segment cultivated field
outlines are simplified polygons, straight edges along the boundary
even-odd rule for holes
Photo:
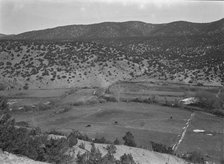
[[[217,92],[219,88],[194,87],[190,87],[186,85],[166,84],[158,84],[147,82],[138,82],[132,83],[122,82],[111,86],[105,91],[104,95],[115,96],[116,102],[103,100],[102,94],[97,94],[98,88],[91,88],[67,89],[43,90],[35,90],[19,91],[13,95],[10,93],[6,94],[15,102],[11,106],[13,115],[17,121],[27,121],[32,126],[37,126],[46,131],[54,129],[65,132],[69,132],[72,130],[78,130],[92,138],[99,138],[104,137],[110,141],[114,141],[117,137],[121,142],[124,135],[127,131],[133,132],[137,145],[151,150],[151,141],[164,144],[175,148],[177,154],[195,151],[200,152],[209,160],[214,161],[218,161],[220,156],[222,133],[222,124],[223,118],[215,116],[211,114],[200,111],[187,110],[181,107],[173,107],[159,104],[166,102],[172,104],[187,96],[195,94],[197,90],[206,90],[213,94]],[[129,102],[134,98],[144,99],[148,97],[156,99],[157,103]],[[45,104],[50,110],[35,110],[38,104]],[[17,109],[23,106],[32,106],[34,107],[27,111]],[[197,129],[205,131],[202,133],[197,133],[193,131]]]

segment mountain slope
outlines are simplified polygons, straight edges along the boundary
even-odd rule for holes
[[[188,37],[184,36],[180,37],[142,38],[103,40],[89,42],[75,41],[57,42],[53,41],[49,42],[37,41],[0,41],[0,80],[9,87],[20,88],[22,89],[27,86],[30,88],[58,88],[77,86],[95,86],[106,87],[119,80],[129,80],[144,76],[151,78],[162,80],[171,80],[176,82],[195,83],[201,83],[213,85],[220,85],[224,80],[224,76],[222,72],[224,72],[224,43],[224,38],[219,35],[211,37],[207,36],[201,37]]]
[[[8,35],[2,34],[0,32],[0,39],[6,37]]]
[[[221,20],[209,23],[194,23],[181,21],[164,24],[151,24],[137,21],[121,22],[107,22],[95,24],[87,25],[75,25],[63,26],[50,29],[41,30],[22,33],[14,36],[8,37],[8,39],[13,39],[36,40],[76,40],[80,39],[84,40],[106,38],[117,38],[140,37],[164,36],[174,36],[197,35],[204,35],[218,33],[224,33],[224,19]]]

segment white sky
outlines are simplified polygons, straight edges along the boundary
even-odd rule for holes
[[[86,24],[97,23],[107,21],[119,21],[117,22],[135,20],[151,23],[165,23],[173,21],[181,20],[197,22],[209,22],[224,18],[224,1],[212,1],[204,0],[206,1],[192,0],[0,0],[0,33],[11,34],[16,34],[27,31],[49,28],[66,25],[75,24]]]

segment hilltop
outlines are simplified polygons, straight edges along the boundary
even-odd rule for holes
[[[168,23],[158,24],[154,24],[137,21],[119,22],[106,22],[94,24],[86,25],[72,25],[56,27],[54,28],[27,32],[12,36],[5,37],[9,39],[34,40],[88,40],[92,39],[113,38],[119,38],[142,37],[149,37],[174,36],[178,36],[209,35],[223,33],[224,31],[224,19],[222,19],[217,21],[209,23],[195,23],[183,21],[179,21]]]

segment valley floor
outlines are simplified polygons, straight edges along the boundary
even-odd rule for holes
[[[24,121],[28,122],[30,126],[37,126],[46,131],[54,129],[67,133],[73,130],[79,130],[81,133],[86,134],[91,138],[98,138],[105,137],[106,140],[113,141],[117,138],[122,142],[122,138],[128,130],[134,135],[136,143],[140,147],[151,150],[151,141],[164,144],[168,146],[173,147],[178,144],[176,148],[176,153],[179,154],[196,151],[202,153],[208,161],[219,161],[221,156],[221,150],[223,133],[222,128],[223,118],[215,116],[211,114],[200,111],[192,111],[177,107],[164,106],[157,104],[153,104],[134,102],[101,102],[101,103],[93,101],[85,104],[85,100],[96,100],[94,89],[85,89],[87,88],[73,91],[69,94],[64,94],[70,90],[68,89],[50,90],[29,90],[24,92],[18,99],[15,95],[8,93],[9,98],[11,95],[11,101],[17,101],[13,105],[18,107],[24,105],[24,104],[29,105],[41,103],[45,104],[54,102],[54,108],[49,110],[35,111],[12,111],[12,115],[15,117],[16,121]],[[122,98],[135,95],[134,96],[143,97],[153,93],[154,95],[157,91],[157,99],[162,101],[164,95],[167,95],[168,101],[172,101],[176,98],[180,99],[185,93],[179,88],[159,87],[147,87],[151,88],[151,93],[149,89],[144,89],[144,94],[140,96],[138,95],[143,92],[141,88],[131,87],[132,91],[129,90],[121,85],[122,90],[117,97]],[[62,109],[69,105],[70,109],[63,111]],[[110,92],[114,92],[114,89],[110,87]],[[197,130],[204,130],[200,133],[197,133]],[[77,100],[82,101],[82,104],[76,102]],[[23,90],[16,94],[22,94]],[[186,123],[189,123],[186,130]],[[57,107],[57,103],[61,105]],[[71,102],[75,103],[72,106]],[[137,86],[146,87],[141,85]],[[182,135],[184,131],[184,137]],[[193,112],[193,117],[191,117]]]

